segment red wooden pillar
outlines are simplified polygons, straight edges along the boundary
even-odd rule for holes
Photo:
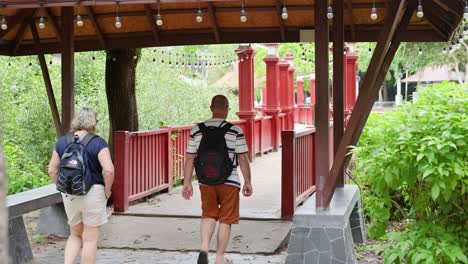
[[[279,92],[279,70],[278,66],[279,58],[275,55],[270,55],[264,58],[264,62],[266,63],[266,97],[265,106],[264,110],[266,115],[272,116],[272,133],[273,151],[277,151],[279,147],[279,143],[281,130],[280,121],[278,115],[280,111]]]
[[[309,121],[310,119],[310,123],[315,125],[315,105],[316,101],[315,97],[316,83],[315,74],[315,70],[313,70],[311,71],[310,84],[310,106],[311,112],[310,110],[310,115],[308,118]]]
[[[297,81],[297,106],[299,107],[303,107],[304,105],[304,80],[302,78],[298,78]]]
[[[129,146],[130,134],[126,131],[116,131],[113,136],[114,140],[114,156],[115,176],[115,180],[113,185],[114,201],[114,210],[117,212],[124,212],[128,209],[129,201],[129,186],[130,182],[129,175],[129,155],[130,151]]]
[[[346,56],[345,69],[345,79],[345,106],[346,112],[350,113],[353,109],[356,101],[357,96],[356,94],[357,86],[356,88],[357,82],[356,83],[357,73],[357,62],[358,56],[354,54],[349,54]]]
[[[236,52],[240,60],[239,65],[239,112],[236,113],[240,119],[245,120],[246,124],[244,133],[249,150],[249,157],[252,162],[255,155],[255,149],[254,122],[256,114],[254,107],[254,68],[253,58],[255,54],[253,49],[250,47],[239,47]]]
[[[281,218],[286,220],[290,220],[293,218],[295,206],[295,198],[294,185],[295,177],[294,173],[295,169],[294,165],[295,157],[294,158],[295,150],[295,131],[283,131],[281,134],[283,144],[282,149],[282,169],[281,176],[282,174],[281,195]]]
[[[288,105],[288,99],[289,75],[288,71],[289,67],[289,63],[283,60],[282,60],[278,63],[279,75],[279,95],[280,109],[281,113],[285,114],[286,115],[283,120],[282,122],[283,122],[281,130],[285,129],[286,130],[288,129],[287,120],[287,116],[289,112]]]

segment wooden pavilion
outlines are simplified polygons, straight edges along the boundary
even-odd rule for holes
[[[190,0],[0,0],[0,55],[15,56],[38,55],[46,83],[48,94],[53,93],[44,56],[49,53],[61,53],[62,67],[62,110],[60,119],[53,95],[49,97],[56,127],[64,131],[69,128],[74,106],[74,53],[84,51],[183,45],[230,43],[315,42],[316,100],[316,150],[319,155],[316,162],[317,188],[317,207],[327,207],[336,186],[343,186],[343,169],[349,159],[346,155],[347,147],[356,144],[386,73],[401,42],[447,42],[453,38],[463,19],[465,4],[464,0],[315,0],[226,0],[220,1]],[[331,171],[328,165],[329,120],[328,115],[329,100],[328,81],[329,64],[328,60],[329,44],[332,40],[333,44],[334,73],[333,80],[333,110],[334,120],[344,120],[343,93],[343,58],[344,42],[378,42],[353,112],[345,132],[342,122],[334,122],[335,157]],[[422,7],[423,17],[415,12]],[[373,7],[376,12],[370,17]],[[333,8],[333,19],[329,12]],[[197,21],[197,14],[203,17]],[[287,9],[287,16],[282,13]]]

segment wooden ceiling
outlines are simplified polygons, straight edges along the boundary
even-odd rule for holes
[[[156,25],[155,18],[158,7],[157,0],[121,0],[118,8],[122,26],[119,30],[114,25],[117,8],[115,1],[109,0],[83,0],[79,2],[71,0],[45,0],[41,2],[28,0],[0,0],[0,18],[4,15],[8,23],[8,30],[0,30],[0,54],[13,56],[37,54],[39,50],[44,53],[59,53],[61,45],[61,8],[66,7],[73,8],[74,20],[69,22],[74,23],[75,51],[86,51],[119,48],[155,47],[160,46],[227,43],[300,42],[301,30],[314,29],[314,0],[285,0],[289,17],[285,20],[281,20],[281,10],[283,6],[283,0],[245,0],[244,4],[248,19],[244,24],[240,20],[241,0],[207,1],[181,0],[161,0],[160,11],[164,23],[160,27]],[[414,14],[404,41],[428,42],[449,40],[463,17],[464,0],[423,0],[424,18],[419,18]],[[345,0],[345,42],[361,42],[376,41],[384,22],[386,9],[397,0],[375,0],[378,16],[376,20],[369,19],[374,0]],[[40,41],[40,48],[35,44],[31,28],[35,23]],[[203,21],[199,23],[195,21],[199,4],[203,12]],[[46,27],[40,30],[38,26],[40,17],[46,18]],[[81,27],[76,26],[76,17],[79,13],[85,24]]]

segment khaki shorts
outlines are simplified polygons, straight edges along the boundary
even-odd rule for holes
[[[211,186],[205,185],[200,185],[202,208],[202,218],[212,218],[217,220],[221,223],[228,224],[239,224],[239,196],[240,188],[232,186],[223,184],[224,185],[215,185]]]
[[[68,224],[72,227],[81,223],[88,226],[99,226],[107,222],[106,201],[104,186],[96,184],[90,188],[89,192],[85,195],[81,196],[65,194],[62,193],[62,196],[64,205],[68,220]]]

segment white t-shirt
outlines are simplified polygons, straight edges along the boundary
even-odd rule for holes
[[[227,149],[228,147],[229,156],[233,162],[234,166],[233,170],[231,174],[226,181],[225,184],[241,188],[240,179],[237,170],[237,166],[236,155],[246,153],[248,152],[248,148],[246,143],[244,134],[240,127],[234,124],[228,131],[225,136],[226,143]],[[197,124],[191,131],[187,149],[187,153],[192,154],[197,154],[200,143],[202,138],[202,134]],[[228,123],[226,120],[218,118],[214,118],[212,119],[208,119],[203,123],[208,127],[224,127],[224,125]]]

